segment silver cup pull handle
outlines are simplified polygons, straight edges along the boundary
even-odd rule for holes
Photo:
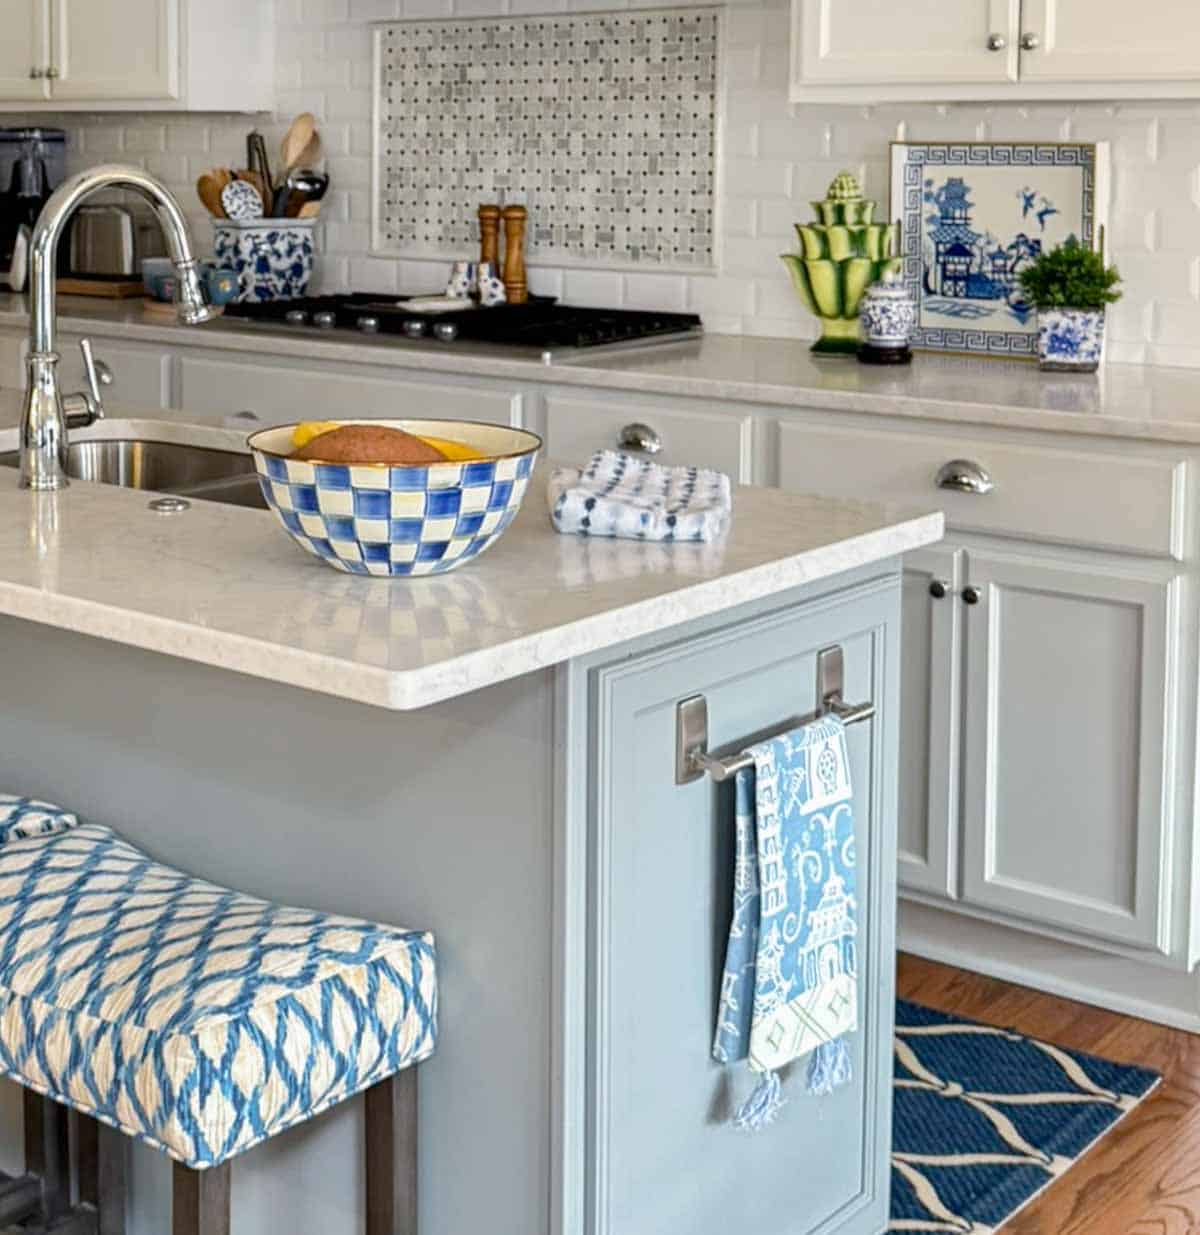
[[[935,483],[938,488],[956,492],[983,495],[992,492],[995,486],[987,470],[979,464],[971,460],[958,459],[947,462],[939,469],[935,478]]]
[[[621,450],[631,451],[655,456],[662,450],[663,444],[660,434],[650,426],[640,422],[632,422],[621,429],[618,436],[618,445]]]

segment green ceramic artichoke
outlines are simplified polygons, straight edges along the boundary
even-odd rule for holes
[[[903,260],[895,255],[897,232],[893,225],[872,222],[877,203],[863,199],[859,182],[853,174],[844,171],[834,179],[823,201],[812,202],[816,222],[796,225],[801,252],[782,255],[795,287],[805,305],[821,320],[822,332],[812,350],[818,353],[854,354],[858,347],[860,302],[866,289],[890,270],[899,273]]]

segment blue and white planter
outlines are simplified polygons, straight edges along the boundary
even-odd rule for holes
[[[220,267],[235,270],[240,277],[242,290],[238,300],[258,302],[297,298],[305,295],[313,270],[314,249],[313,238],[315,219],[263,219],[240,221],[222,219],[214,221],[214,243],[216,264]]]
[[[1038,310],[1038,345],[1039,367],[1047,371],[1092,372],[1098,368],[1103,351],[1105,316],[1104,310],[1088,310],[1064,308]]]

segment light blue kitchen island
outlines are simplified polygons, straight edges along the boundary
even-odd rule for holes
[[[901,554],[940,539],[942,516],[756,489],[736,490],[732,531],[721,544],[667,546],[556,537],[549,527],[538,481],[512,530],[478,562],[445,577],[389,582],[342,576],[297,551],[267,513],[200,502],[174,519],[150,513],[145,492],[84,483],[36,497],[0,468],[0,787],[57,800],[190,872],[272,898],[435,931],[440,955],[441,1029],[438,1055],[421,1070],[421,1230],[424,1235],[808,1235],[869,1235],[886,1225],[890,1102]],[[825,1098],[808,1097],[798,1076],[778,1125],[756,1137],[733,1131],[728,1113],[751,1084],[745,1069],[716,1066],[709,1053],[729,906],[733,840],[726,784],[676,783],[678,703],[704,694],[711,751],[728,751],[817,707],[816,655],[831,645],[843,649],[846,701],[875,703],[875,718],[849,731],[856,795],[862,1024],[852,1040],[854,1083]],[[361,1109],[351,1103],[248,1154],[234,1178],[233,1215],[237,1235],[358,1235],[361,1218]],[[168,1162],[132,1146],[130,1235],[162,1235],[169,1209]],[[85,435],[150,436],[217,447],[240,439],[171,422],[107,420]],[[0,1094],[3,1157],[19,1157],[19,1095],[6,1084]]]

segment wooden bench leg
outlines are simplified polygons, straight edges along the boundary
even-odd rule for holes
[[[81,1206],[88,1206],[96,1214],[96,1235],[124,1235],[126,1215],[126,1161],[127,1139],[111,1127],[83,1114],[79,1114],[77,1128],[77,1152],[79,1199]]]
[[[366,1235],[417,1235],[418,1225],[417,1193],[418,1159],[418,1090],[417,1067],[410,1067],[367,1090],[365,1094],[366,1130]]]
[[[230,1235],[230,1197],[231,1163],[227,1161],[219,1166],[203,1171],[195,1171],[179,1163],[173,1164],[172,1235]]]

